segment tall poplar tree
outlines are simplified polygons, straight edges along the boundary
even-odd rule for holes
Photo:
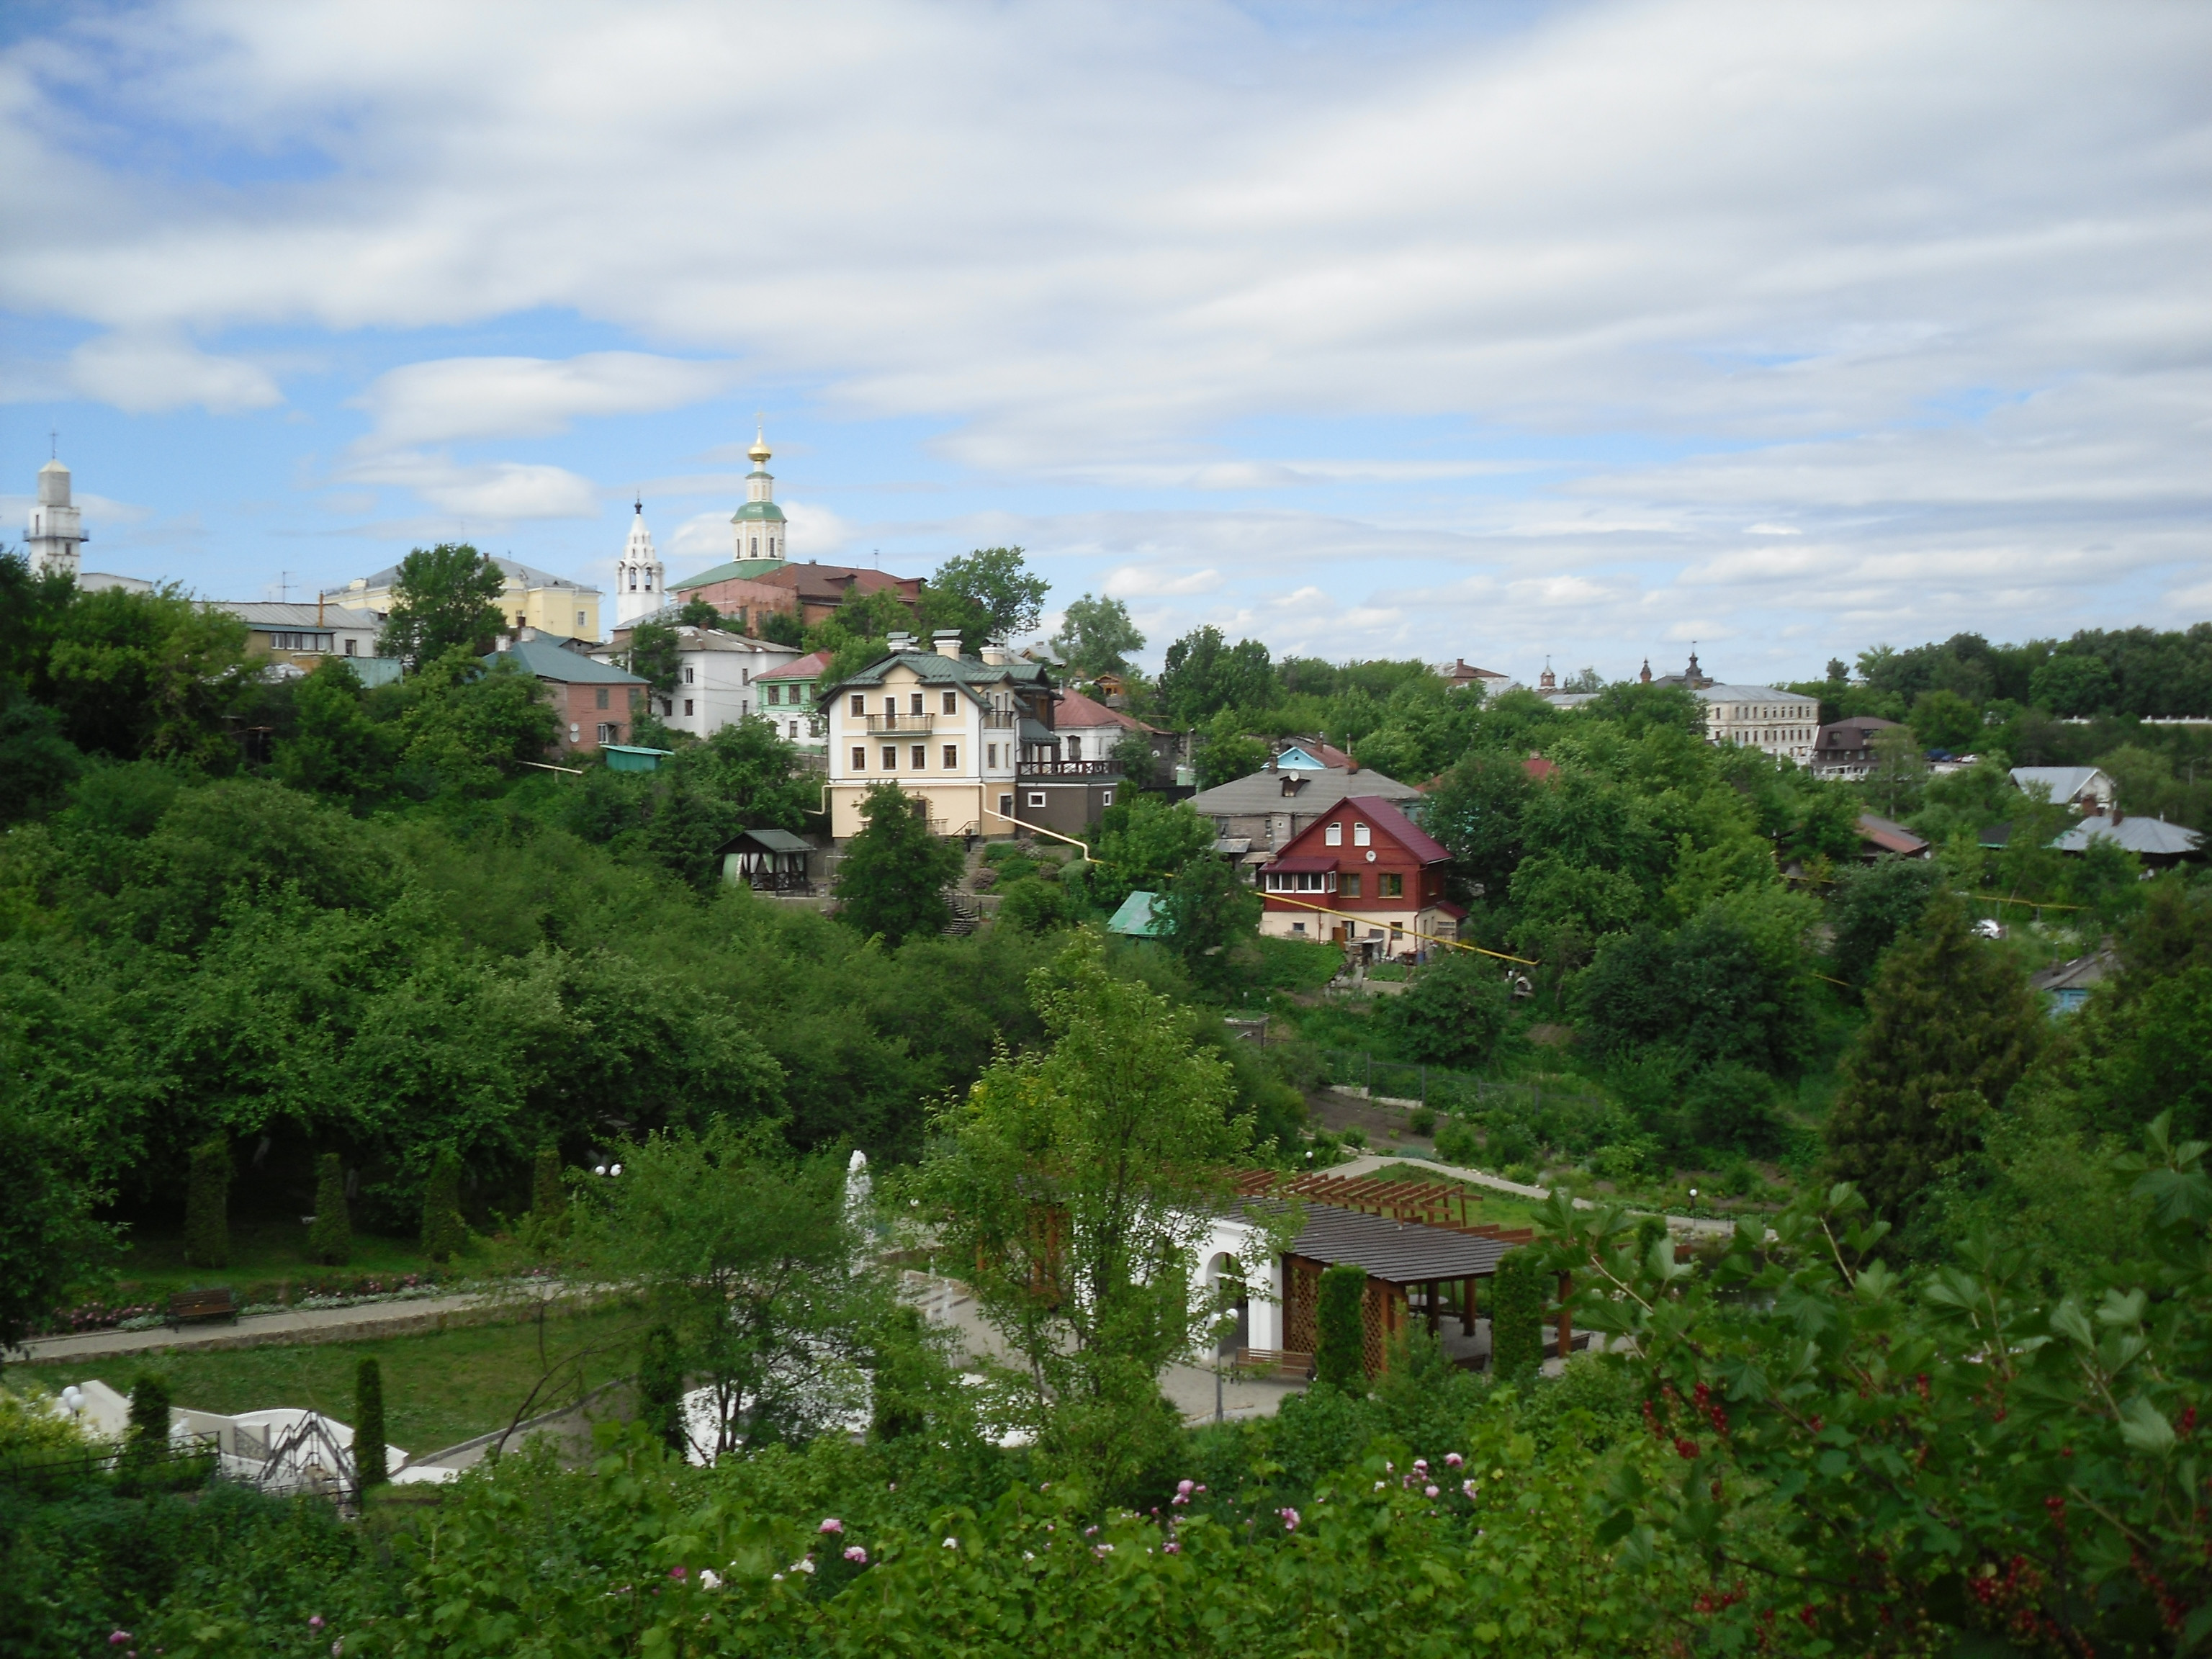
[[[1878,1215],[1894,1222],[1930,1184],[1979,1144],[1983,1121],[2002,1103],[2042,1046],[2047,1023],[2039,1004],[2014,964],[1972,935],[1965,906],[1954,896],[1937,897],[1887,952],[1866,1000],[1870,1018],[1841,1064],[1843,1084],[1826,1127],[1830,1176],[1855,1183]]]

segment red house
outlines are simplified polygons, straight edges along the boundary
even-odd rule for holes
[[[1434,950],[1434,939],[1455,939],[1466,912],[1443,896],[1449,853],[1389,800],[1375,796],[1347,796],[1299,833],[1260,872],[1265,904],[1260,930],[1268,935],[1360,945],[1377,956],[1417,957]]]

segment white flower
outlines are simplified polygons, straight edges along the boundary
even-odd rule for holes
[[[723,1581],[713,1569],[702,1569],[699,1576],[700,1587],[710,1590],[719,1589]]]
[[[959,1544],[957,1537],[948,1536],[943,1541],[942,1547],[948,1549],[957,1549]]]

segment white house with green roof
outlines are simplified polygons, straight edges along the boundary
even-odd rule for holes
[[[1125,782],[1109,759],[1067,761],[1058,758],[1051,731],[1058,693],[1046,668],[1036,663],[1014,661],[1002,647],[987,647],[980,658],[963,655],[957,631],[940,631],[927,649],[908,634],[895,634],[889,654],[821,690],[819,707],[828,727],[828,792],[832,837],[845,840],[865,826],[859,808],[870,788],[893,782],[911,798],[934,832],[950,836],[1006,836],[1039,828],[1079,836],[1112,803]]]

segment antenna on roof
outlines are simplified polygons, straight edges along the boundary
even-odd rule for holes
[[[58,459],[58,428],[50,428],[50,459]]]

